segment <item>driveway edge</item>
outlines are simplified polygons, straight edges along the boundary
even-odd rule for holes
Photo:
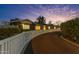
[[[67,39],[66,39],[62,36],[60,36],[60,38],[65,40],[67,42],[77,47],[79,47],[79,44],[73,42]]]

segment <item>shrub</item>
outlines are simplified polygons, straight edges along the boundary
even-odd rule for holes
[[[76,19],[73,19],[69,21],[62,23],[61,26],[62,33],[65,35],[67,35],[76,39],[77,38],[79,37],[79,18],[74,18]]]
[[[19,28],[18,28],[0,28],[0,40],[14,35],[22,32],[21,31]]]

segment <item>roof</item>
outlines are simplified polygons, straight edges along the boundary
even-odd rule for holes
[[[21,20],[21,23],[28,24],[32,24],[33,22],[32,21],[28,19],[23,19],[25,20]]]

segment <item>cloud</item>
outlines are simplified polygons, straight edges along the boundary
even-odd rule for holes
[[[52,23],[55,23],[59,21],[62,22],[66,21],[79,16],[79,12],[78,11],[71,8],[69,7],[71,6],[66,6],[60,7],[60,5],[55,5],[57,6],[53,5],[55,6],[51,5],[46,6],[40,5],[36,5],[33,7],[34,6],[30,6],[30,9],[32,9],[28,12],[31,12],[29,13],[35,16],[35,18],[30,16],[31,18],[36,19],[36,17],[40,16],[41,15],[45,16],[46,18],[47,23],[50,21],[52,21]]]

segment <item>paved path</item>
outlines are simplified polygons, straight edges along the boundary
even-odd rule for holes
[[[67,54],[75,53],[79,53],[79,47],[77,47],[71,44],[64,40],[59,37],[58,32],[54,33],[49,33],[43,34],[39,36],[35,37],[37,38],[32,39],[32,43],[31,41],[33,53],[42,54],[43,54],[47,53],[45,54],[50,53],[55,54],[55,53],[59,54],[58,53],[62,54],[60,53],[69,53]]]

